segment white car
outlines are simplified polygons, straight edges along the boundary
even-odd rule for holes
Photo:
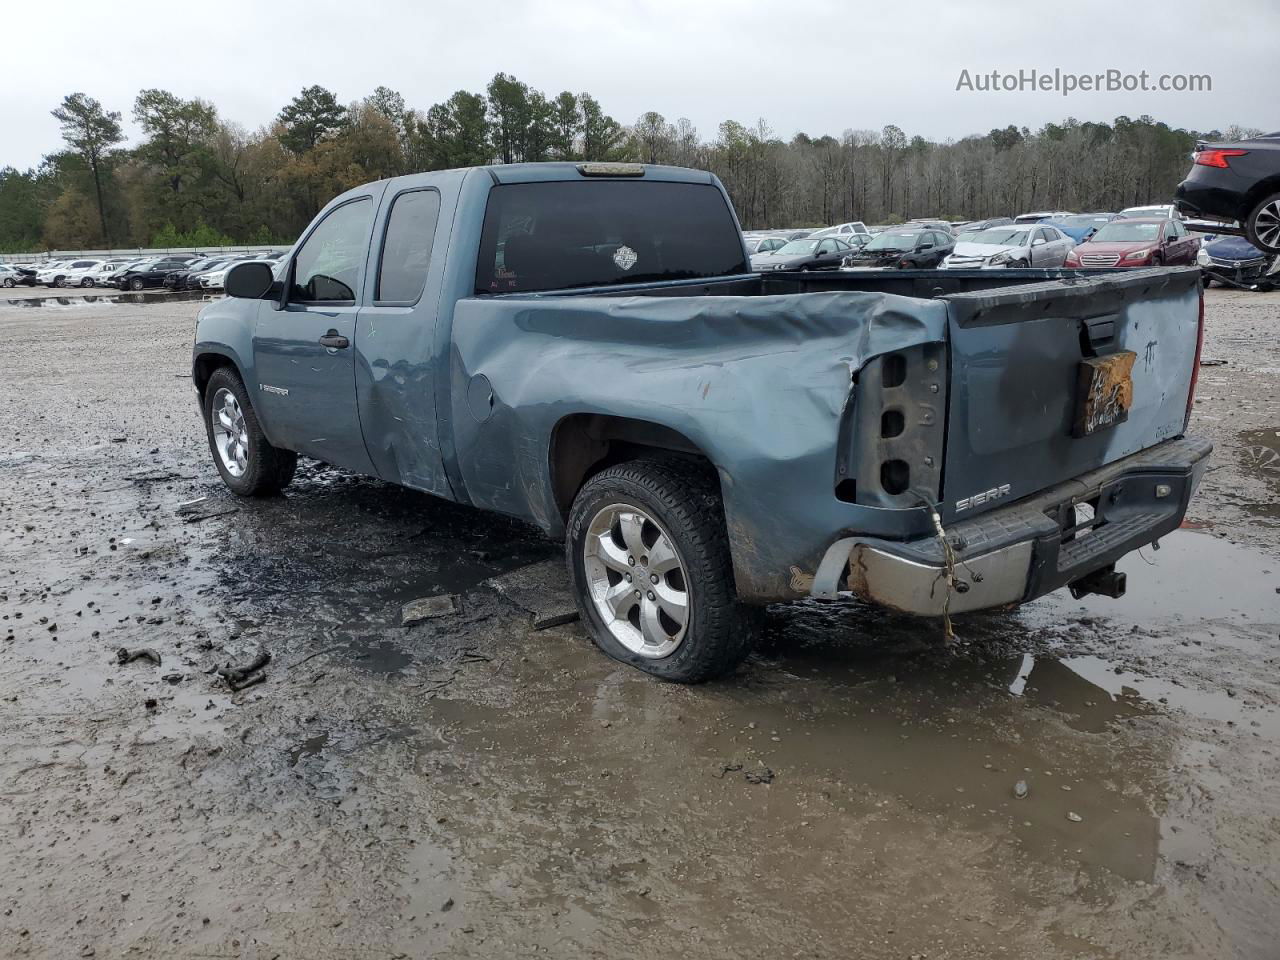
[[[23,277],[13,265],[0,263],[0,286],[7,288],[12,288],[23,282]]]
[[[200,275],[198,280],[202,289],[222,289],[225,284],[226,274],[233,268],[242,263],[258,262],[270,265],[275,273],[280,265],[277,260],[265,259],[240,259],[227,262],[220,268]]]
[[[62,285],[69,287],[93,287],[110,283],[110,279],[118,267],[116,263],[108,261],[99,261],[88,267],[72,267],[67,269],[62,278]]]
[[[37,274],[36,279],[37,283],[52,287],[59,287],[64,286],[67,275],[76,271],[81,271],[98,265],[103,261],[95,259],[72,259],[74,260],[53,261],[45,265]]]
[[[1167,204],[1165,205],[1153,205],[1132,207],[1121,210],[1117,217],[1124,219],[1144,218],[1182,219],[1174,205]]]
[[[745,236],[744,240],[749,254],[753,256],[757,254],[768,253],[780,248],[788,242],[784,237],[776,236]]]
[[[942,269],[976,269],[1021,267],[1054,268],[1063,266],[1067,255],[1076,245],[1071,238],[1054,227],[1037,224],[992,227],[978,232],[956,244],[954,251],[939,264]]]
[[[854,221],[835,225],[810,233],[809,237],[818,237],[833,236],[844,238],[852,234],[870,234],[864,222]]]
[[[1075,215],[1070,211],[1036,211],[1019,215],[1014,218],[1014,223],[1018,225],[1025,225],[1034,224],[1049,219],[1059,219],[1065,217]]]

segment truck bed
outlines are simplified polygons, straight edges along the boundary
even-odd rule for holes
[[[459,364],[455,385],[482,374],[497,386],[495,415],[482,427],[455,416],[466,486],[483,506],[526,515],[527,503],[544,504],[532,519],[555,530],[556,500],[535,470],[545,454],[523,449],[524,439],[556,432],[563,417],[580,413],[655,419],[719,466],[739,582],[743,595],[783,598],[801,594],[833,532],[905,540],[933,535],[932,510],[947,524],[1001,508],[1182,434],[1195,364],[1200,308],[1198,269],[814,272],[470,298],[459,302],[453,324]],[[1082,431],[1081,371],[1118,357],[1129,393],[1124,411]],[[531,466],[513,480],[507,465],[527,461]]]

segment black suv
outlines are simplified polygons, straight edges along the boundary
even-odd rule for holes
[[[1221,221],[1239,221],[1250,243],[1267,253],[1280,254],[1280,131],[1232,143],[1199,144],[1194,154],[1191,171],[1174,193],[1178,210],[1188,217]]]
[[[187,260],[162,259],[137,264],[119,274],[113,281],[119,288],[138,291],[148,287],[159,287],[163,285],[166,276],[175,271],[187,269]]]

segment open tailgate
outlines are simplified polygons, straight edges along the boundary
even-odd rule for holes
[[[1201,307],[1198,268],[1111,271],[1023,286],[949,295],[950,378],[943,485],[944,519],[965,518],[1008,503],[1183,434],[1198,350]]]

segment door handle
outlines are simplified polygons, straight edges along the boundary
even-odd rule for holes
[[[349,347],[350,343],[347,337],[340,335],[336,330],[332,329],[319,338],[319,343],[326,348],[335,349],[343,349]]]

